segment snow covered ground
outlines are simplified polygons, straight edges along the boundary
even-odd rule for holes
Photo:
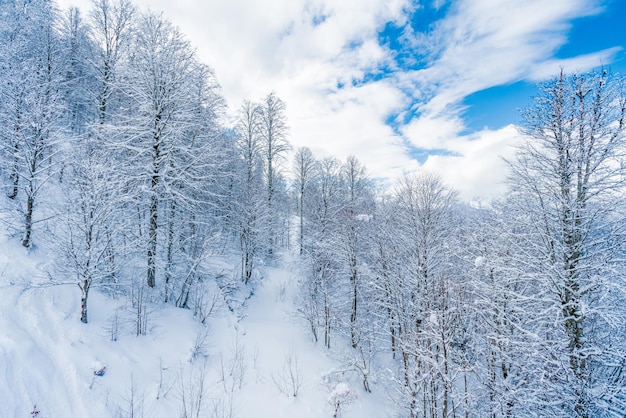
[[[249,300],[242,319],[221,305],[204,326],[194,319],[190,311],[167,306],[151,309],[148,335],[136,337],[133,328],[133,312],[125,298],[116,298],[94,291],[90,294],[89,325],[79,322],[79,288],[74,284],[51,284],[48,274],[50,256],[42,248],[29,253],[19,245],[19,241],[0,237],[0,417],[232,417],[279,418],[333,417],[339,400],[342,417],[393,417],[392,406],[384,395],[384,388],[374,385],[372,395],[363,391],[357,376],[343,372],[340,347],[331,352],[312,342],[309,331],[295,313],[294,299],[298,279],[286,260],[280,268],[266,268],[253,296]]]

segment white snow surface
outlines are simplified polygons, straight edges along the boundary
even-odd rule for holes
[[[287,267],[265,269],[254,294],[248,302],[243,319],[223,307],[209,318],[207,326],[200,324],[188,310],[167,306],[156,307],[150,315],[150,332],[144,336],[135,337],[132,326],[132,311],[125,298],[114,298],[94,290],[89,294],[89,324],[79,322],[80,290],[69,278],[63,285],[51,282],[48,272],[51,257],[42,248],[28,253],[16,240],[0,237],[0,417],[168,417],[185,417],[184,398],[187,402],[187,415],[197,412],[197,393],[203,393],[198,417],[281,418],[331,417],[336,409],[333,400],[338,390],[354,394],[341,410],[341,417],[393,417],[392,406],[385,396],[385,389],[374,384],[372,395],[363,391],[357,376],[343,372],[341,357],[349,350],[348,344],[328,352],[321,344],[315,344],[302,321],[297,317],[294,302],[297,289],[297,276]],[[112,327],[117,317],[120,332],[117,341],[111,341]],[[293,396],[293,381],[299,382],[297,396]],[[104,374],[99,376],[94,373],[104,368]]]

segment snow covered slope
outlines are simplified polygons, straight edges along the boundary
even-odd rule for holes
[[[148,335],[136,337],[133,331],[133,311],[126,298],[114,298],[94,291],[90,297],[90,323],[85,325],[79,321],[79,290],[75,284],[52,284],[47,276],[49,255],[42,250],[36,250],[29,254],[15,241],[0,238],[0,417],[192,417],[332,417],[340,401],[341,417],[383,417],[392,415],[381,389],[374,387],[374,394],[363,393],[357,379],[342,371],[341,361],[313,343],[304,326],[296,317],[293,303],[296,286],[294,274],[285,268],[267,268],[241,320],[227,309],[219,309],[209,318],[207,326],[200,324],[188,310],[156,305],[152,308]]]

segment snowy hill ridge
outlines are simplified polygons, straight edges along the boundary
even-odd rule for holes
[[[344,417],[388,417],[384,398],[363,392],[349,374],[343,373],[340,362],[312,342],[303,325],[296,317],[293,299],[296,283],[293,272],[286,268],[267,268],[241,320],[222,304],[202,326],[189,310],[155,304],[151,309],[148,334],[138,336],[134,334],[133,311],[126,300],[95,292],[91,295],[90,323],[80,323],[80,292],[75,285],[56,285],[47,278],[45,257],[37,251],[29,253],[16,242],[4,240],[0,245],[0,409],[2,417],[255,417],[326,417],[334,415],[339,404]]]

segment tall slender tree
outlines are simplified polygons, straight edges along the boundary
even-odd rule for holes
[[[255,259],[260,255],[259,251],[264,243],[260,242],[264,236],[263,227],[269,220],[266,215],[266,203],[263,193],[263,167],[261,135],[261,107],[249,101],[245,101],[240,110],[236,129],[237,135],[237,146],[238,154],[242,167],[241,179],[237,183],[240,189],[235,199],[236,203],[240,245],[242,255],[241,268],[241,278],[246,285],[252,277],[255,266]]]
[[[353,156],[349,156],[345,163],[343,169],[346,196],[345,201],[345,207],[342,213],[343,222],[342,235],[342,248],[347,269],[351,291],[351,308],[349,325],[352,348],[357,348],[358,340],[357,320],[358,314],[358,305],[361,298],[360,264],[361,260],[360,242],[362,237],[361,225],[364,216],[368,217],[367,203],[369,182],[366,175],[364,166]]]
[[[273,257],[276,248],[277,228],[280,223],[278,219],[282,216],[276,204],[277,185],[280,174],[280,168],[286,157],[286,153],[292,148],[287,139],[288,130],[285,111],[285,103],[273,92],[265,97],[261,104],[261,116],[260,133],[262,141],[262,149],[265,165],[265,171],[267,194],[267,206],[269,218],[268,227],[268,242],[267,253],[270,258]]]
[[[75,144],[73,152],[73,158],[67,168],[67,180],[63,183],[66,194],[65,227],[61,229],[67,238],[62,240],[60,246],[69,263],[61,268],[65,270],[69,267],[70,273],[76,275],[81,294],[81,311],[80,320],[84,323],[88,323],[88,298],[92,286],[115,285],[116,271],[110,270],[116,266],[109,259],[114,239],[129,225],[123,221],[121,201],[116,196],[120,187],[120,177],[116,175],[116,162],[108,152],[93,143],[97,141],[96,137],[91,137]]]
[[[299,230],[299,253],[302,254],[304,246],[305,212],[305,203],[308,190],[310,187],[316,168],[317,161],[315,159],[310,149],[306,147],[302,147],[297,150],[294,158],[293,173],[295,177],[295,186],[297,190],[298,202]]]

